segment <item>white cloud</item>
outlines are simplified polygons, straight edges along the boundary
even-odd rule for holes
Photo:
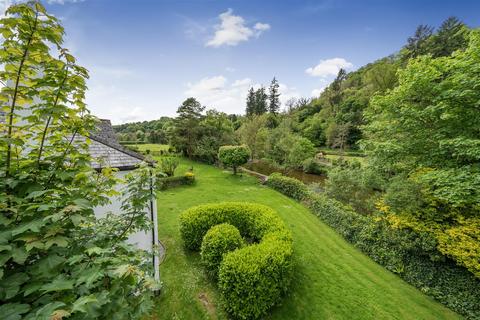
[[[232,14],[234,10],[228,9],[227,11],[220,14],[219,17],[221,21],[220,25],[215,26],[215,35],[205,44],[206,46],[219,47],[223,45],[234,46],[243,41],[248,41],[253,36],[259,37],[262,33],[270,29],[270,24],[257,22],[252,28],[246,25],[244,18]]]
[[[88,65],[90,76],[87,82],[89,89],[86,93],[86,102],[94,115],[103,118],[109,119],[115,124],[145,120],[146,119],[151,119],[155,117],[152,113],[146,111],[150,105],[147,103],[142,95],[137,96],[130,91],[125,89],[125,85],[140,77],[135,71],[119,65]]]
[[[253,84],[251,79],[247,78],[236,80],[231,83],[224,76],[220,75],[219,76],[207,77],[202,79],[197,82],[187,84],[187,90],[183,93],[188,97],[194,97],[209,108],[214,108],[222,112],[239,114],[244,113],[245,107],[245,101],[248,90],[251,86],[258,86]]]
[[[325,87],[320,87],[322,88],[314,89],[311,91],[311,96],[316,98],[320,96],[320,95],[325,89]]]
[[[209,108],[213,108],[227,113],[242,114],[245,112],[246,97],[250,87],[257,89],[261,87],[260,83],[255,83],[249,78],[240,79],[230,82],[223,75],[208,77],[202,79],[195,83],[187,83],[187,90],[183,93],[188,97],[194,97]],[[284,107],[286,102],[292,98],[300,98],[301,96],[296,88],[287,86],[286,84],[280,83],[279,85],[280,101]]]
[[[258,37],[265,31],[267,31],[271,28],[269,24],[259,22],[254,25],[253,29],[256,30],[255,36]]]
[[[293,98],[297,99],[301,97],[301,95],[297,90],[295,87],[289,87],[285,84],[281,83],[279,85],[280,101],[282,105],[282,107],[285,107],[287,101]]]
[[[312,76],[318,77],[322,77],[335,76],[341,68],[346,69],[353,67],[353,64],[342,58],[331,58],[333,59],[321,60],[320,63],[313,67],[311,67],[305,70],[306,73]]]
[[[121,88],[114,84],[107,84],[103,81],[92,80],[94,82],[89,84],[89,89],[86,95],[86,101],[89,107],[93,112],[95,116],[102,118],[110,119],[115,124],[139,121],[151,118],[151,113],[147,113],[144,108],[137,103],[135,99],[131,99]]]
[[[232,85],[232,87],[240,87],[247,86],[251,85],[252,81],[250,78],[244,78],[246,79],[236,80]]]

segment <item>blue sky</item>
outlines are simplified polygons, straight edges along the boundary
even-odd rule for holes
[[[449,16],[455,15],[470,26],[478,27],[480,22],[480,1],[447,1],[435,0],[396,1],[390,0],[340,1],[258,1],[236,0],[224,1],[190,0],[49,0],[46,8],[62,20],[67,32],[66,45],[84,66],[90,70],[89,89],[87,103],[96,116],[110,119],[115,123],[156,119],[163,115],[172,116],[183,100],[189,96],[196,96],[205,106],[230,113],[243,113],[245,94],[250,86],[267,85],[275,75],[280,82],[283,102],[292,97],[308,97],[316,95],[331,81],[340,66],[352,70],[398,50],[419,24],[437,26]]]

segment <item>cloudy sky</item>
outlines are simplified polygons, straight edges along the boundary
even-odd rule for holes
[[[455,15],[469,25],[477,27],[480,23],[480,1],[410,0],[386,1],[378,0],[270,1],[226,0],[222,1],[202,0],[48,0],[46,4],[47,10],[62,19],[67,33],[65,44],[90,72],[87,102],[95,115],[110,119],[115,123],[155,119],[163,115],[172,116],[185,98],[192,96],[208,107],[231,113],[244,113],[246,93],[250,86],[268,85],[274,76],[279,80],[283,102],[293,97],[306,97],[317,96],[336,74],[340,67],[352,70],[398,50],[419,24],[437,26],[448,16]],[[0,0],[1,10],[13,0]]]

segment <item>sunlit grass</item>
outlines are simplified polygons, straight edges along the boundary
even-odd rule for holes
[[[149,150],[153,152],[154,151],[161,151],[168,150],[169,146],[170,145],[164,144],[130,144],[125,146],[129,147],[133,147],[138,149],[138,150],[143,152],[144,151]]]
[[[176,174],[182,174],[192,166],[197,179],[196,185],[180,187],[159,193],[158,200],[159,230],[161,240],[167,247],[166,259],[161,266],[161,275],[164,286],[156,305],[156,311],[151,319],[226,319],[219,300],[219,295],[214,284],[208,281],[200,264],[198,254],[187,252],[183,249],[179,231],[179,214],[189,207],[203,203],[214,203],[222,201],[247,201],[265,204],[275,209],[293,232],[296,263],[296,272],[290,293],[283,300],[282,305],[275,308],[267,319],[451,319],[459,319],[457,315],[406,283],[397,276],[378,265],[349,244],[300,204],[258,183],[254,178],[247,176],[234,176],[229,172],[210,166],[183,160]]]

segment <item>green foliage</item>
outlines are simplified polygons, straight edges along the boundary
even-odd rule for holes
[[[240,319],[259,319],[266,315],[269,309],[279,303],[282,295],[288,291],[293,273],[293,263],[291,258],[293,251],[291,242],[277,239],[275,235],[271,235],[261,242],[227,254],[221,264],[219,272],[219,287],[226,305],[227,312]]]
[[[326,165],[317,159],[313,157],[307,159],[303,161],[302,166],[304,172],[314,174],[324,174],[324,175],[328,173],[328,169]]]
[[[296,179],[284,176],[279,173],[274,173],[269,176],[267,181],[267,185],[280,192],[296,200],[301,201],[306,198],[309,194],[308,188],[300,181]]]
[[[265,141],[262,145],[263,149],[263,152],[257,152],[257,154],[263,154],[265,158],[272,161],[278,165],[293,168],[300,168],[304,160],[310,157],[313,157],[315,153],[315,147],[309,140],[294,133],[293,128],[294,124],[287,118],[283,118],[276,128],[267,128],[267,121],[265,121],[263,130]]]
[[[218,148],[223,145],[233,144],[235,142],[233,128],[233,123],[229,116],[224,113],[213,110],[207,111],[205,116],[203,112],[206,107],[202,107],[199,102],[193,98],[189,98],[183,102],[177,111],[178,115],[169,129],[168,134],[171,145],[178,151],[192,159],[194,159],[209,163],[215,163],[217,159]]]
[[[201,246],[206,234],[213,227],[219,224],[227,223],[236,227],[244,239],[250,239],[254,244],[227,253],[220,264],[218,280],[218,285],[225,303],[227,312],[235,318],[246,319],[257,319],[265,315],[271,307],[278,303],[281,297],[287,290],[291,280],[293,266],[292,257],[293,251],[291,234],[282,221],[272,209],[263,205],[244,203],[226,202],[226,203],[202,205],[191,208],[183,212],[180,217],[180,231],[186,247],[191,250],[198,250]]]
[[[234,174],[236,174],[238,166],[247,163],[250,157],[251,152],[249,148],[244,145],[239,146],[224,146],[220,147],[218,153],[218,157],[222,164],[228,167],[232,167]]]
[[[207,232],[202,241],[200,253],[203,264],[208,272],[215,278],[217,277],[220,264],[222,261],[225,254],[240,248],[244,246],[244,241],[237,228],[227,223],[223,223],[212,227]]]
[[[278,80],[274,77],[272,81],[271,82],[269,89],[269,97],[268,95],[269,102],[268,109],[271,114],[276,114],[279,112],[280,108],[280,104],[281,104],[279,99],[281,94],[279,92],[279,85]]]
[[[308,139],[301,137],[297,137],[293,139],[293,140],[288,153],[286,165],[293,168],[298,168],[303,165],[303,161],[314,156],[316,151],[314,146]]]
[[[167,144],[168,142],[167,132],[173,123],[173,119],[166,117],[162,117],[157,120],[120,124],[122,125],[113,125],[114,130],[117,134],[122,144],[141,144],[146,143],[163,144]],[[142,135],[144,140],[138,140]],[[139,137],[136,132],[141,132]]]
[[[448,17],[441,25],[434,34],[432,27],[425,25],[418,26],[415,32],[414,36],[410,37],[407,44],[402,52],[403,58],[415,58],[422,55],[430,55],[434,57],[440,57],[449,56],[454,52],[458,50],[464,50],[468,44],[469,29],[466,25],[455,17]]]
[[[451,260],[442,255],[437,246],[437,241],[430,233],[416,231],[411,228],[398,228],[387,220],[378,217],[362,215],[337,201],[318,194],[306,193],[302,200],[312,211],[316,215],[351,243],[357,247],[377,262],[398,275],[408,282],[452,309],[470,319],[478,319],[478,310],[480,306],[480,297],[477,293],[480,289],[480,281],[464,268],[457,265]],[[290,189],[282,188],[269,184],[272,187],[290,197],[296,195]]]
[[[151,260],[146,252],[140,251],[125,242],[130,233],[151,228],[144,209],[152,197],[150,190],[152,168],[145,166],[126,176],[121,213],[100,219],[94,217],[93,210],[96,206],[108,204],[109,198],[118,194],[116,186],[119,181],[109,167],[98,173],[88,165],[92,160],[88,153],[88,141],[74,138],[88,135],[95,125],[95,119],[89,115],[84,103],[87,73],[61,45],[64,31],[56,18],[46,13],[45,9],[36,1],[12,6],[7,11],[7,17],[0,21],[0,31],[4,39],[0,57],[0,80],[8,85],[1,88],[2,110],[6,113],[7,123],[0,123],[0,285],[1,315],[9,319],[59,319],[67,317],[74,319],[108,318],[113,319],[139,319],[152,308],[153,290],[159,287],[151,277]]]
[[[218,150],[220,146],[233,144],[235,143],[233,127],[232,121],[227,114],[213,110],[208,110],[206,115],[200,123],[201,136],[196,146],[195,153],[195,158],[201,161],[212,164],[217,162]]]
[[[252,159],[260,159],[264,157],[265,153],[266,145],[268,134],[268,130],[266,127],[266,123],[267,121],[266,116],[258,116],[254,115],[246,118],[240,128],[236,132],[241,142],[249,147],[252,153]]]
[[[160,190],[165,190],[174,187],[182,185],[191,185],[195,183],[195,176],[192,172],[188,172],[181,176],[177,176],[163,177],[157,178],[157,188]]]
[[[160,171],[164,173],[169,177],[170,177],[174,176],[176,168],[178,167],[179,161],[177,157],[171,156],[164,156],[160,158],[159,163],[159,167]]]
[[[428,232],[434,236],[438,242],[438,247],[441,252],[467,268],[476,275],[480,274],[479,241],[475,233],[465,226],[464,220],[475,224],[480,218],[480,171],[478,165],[480,158],[480,148],[478,110],[480,76],[480,34],[478,30],[471,30],[468,37],[469,42],[466,48],[452,55],[436,58],[424,56],[411,60],[406,68],[399,72],[399,85],[385,95],[375,97],[366,115],[370,122],[365,128],[367,138],[364,142],[372,168],[376,169],[379,176],[386,180],[388,185],[384,200],[390,208],[383,211],[404,221],[409,221],[409,227]],[[449,25],[455,24],[450,20]]]
[[[325,191],[327,195],[340,201],[345,204],[351,205],[356,211],[365,214],[369,214],[375,210],[375,203],[378,199],[379,195],[377,190],[382,187],[382,181],[377,177],[375,172],[367,169],[361,169],[360,166],[351,165],[346,161],[342,167],[338,166],[331,169],[325,184]]]
[[[193,158],[196,144],[197,144],[201,132],[199,125],[202,119],[202,114],[205,108],[196,99],[191,97],[184,101],[177,111],[178,116],[174,121],[174,125],[169,132],[169,136],[170,144],[177,150],[190,158]]]

